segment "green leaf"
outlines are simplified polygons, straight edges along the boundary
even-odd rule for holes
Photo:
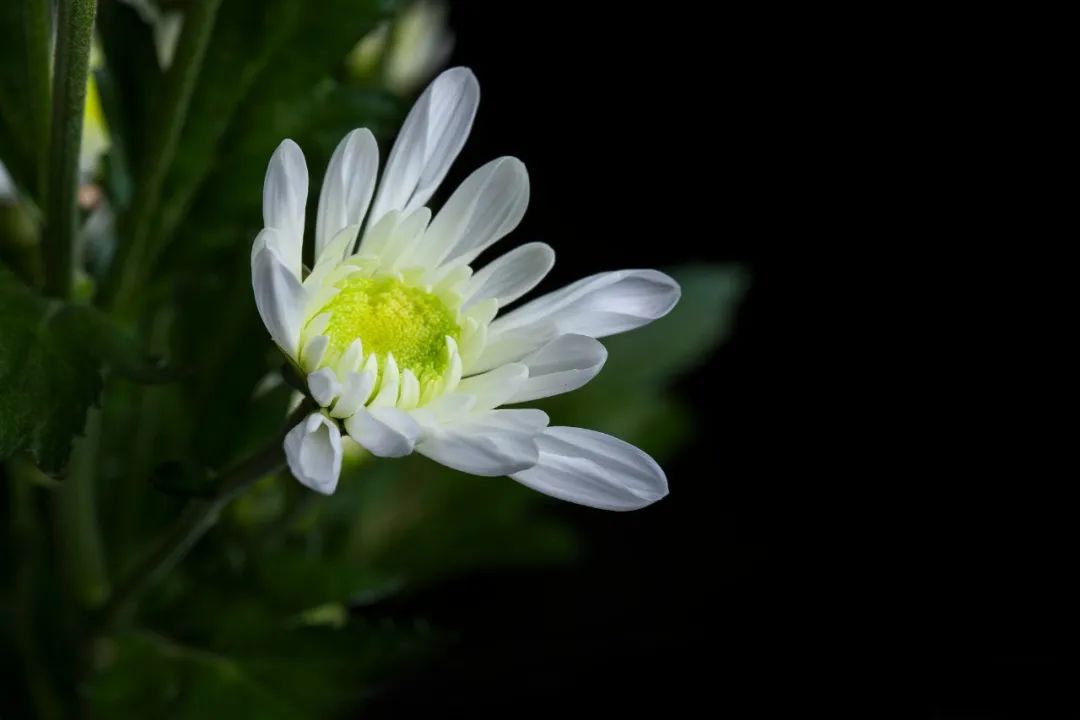
[[[271,613],[244,597],[217,598],[223,634],[198,646],[147,632],[123,634],[100,651],[103,667],[90,685],[88,696],[96,717],[146,717],[184,719],[251,717],[274,719],[337,717],[374,691],[376,683],[390,672],[429,656],[440,638],[424,625],[379,623],[378,627],[343,617],[329,625],[312,626],[299,617],[288,618]]]
[[[40,467],[53,473],[64,465],[70,451],[72,438],[82,432],[87,410],[96,402],[102,386],[100,370],[104,362],[122,376],[144,382],[165,382],[175,377],[175,373],[144,355],[131,337],[94,308],[64,303],[39,296],[24,285],[6,269],[0,267],[0,380],[0,460],[21,451],[29,452]]]
[[[211,201],[222,200],[221,187],[225,187],[224,199],[257,199],[265,166],[275,146],[286,137],[298,137],[339,86],[336,78],[351,47],[399,4],[394,0],[324,0],[314,13],[303,0],[240,0],[222,4],[204,66],[213,71],[204,73],[194,95],[180,145],[184,149],[171,170],[165,194],[170,200],[162,230],[167,237],[191,216],[192,203],[201,198]],[[365,124],[368,118],[357,112],[347,129]],[[255,174],[254,186],[244,174]],[[252,188],[246,192],[237,192],[236,188]],[[254,165],[245,161],[255,156]]]
[[[63,304],[38,297],[4,269],[0,268],[0,363],[0,459],[21,451],[29,452],[39,466],[50,472],[59,470],[67,460],[73,436],[82,432],[87,411],[96,401],[101,388],[101,380],[98,370],[99,362],[78,339],[65,330]]]
[[[32,196],[37,196],[43,171],[49,124],[49,3],[45,0],[0,1],[0,122],[0,157],[17,185]]]

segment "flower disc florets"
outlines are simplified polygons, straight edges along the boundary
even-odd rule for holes
[[[457,311],[451,309],[443,299],[421,288],[411,287],[393,277],[371,278],[353,274],[336,284],[339,292],[318,312],[330,315],[323,333],[330,339],[323,364],[328,365],[337,361],[353,341],[359,339],[366,353],[373,353],[381,359],[392,353],[400,370],[411,370],[422,384],[443,374],[449,362],[446,337],[458,338],[461,332],[456,320]]]

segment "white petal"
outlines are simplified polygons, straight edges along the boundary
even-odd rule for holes
[[[284,447],[289,468],[295,478],[308,487],[323,494],[330,494],[334,492],[339,478],[342,458],[342,450],[340,433],[337,424],[320,413],[313,413],[291,429],[284,439]]]
[[[400,394],[397,405],[400,409],[409,410],[415,407],[419,400],[420,392],[420,388],[418,379],[411,369],[406,369],[401,374],[400,380],[401,382]]]
[[[528,368],[521,364],[508,364],[487,372],[461,380],[457,388],[458,393],[473,395],[477,397],[476,410],[490,410],[507,402],[527,381],[529,374]]]
[[[372,405],[383,406],[395,406],[398,400],[399,388],[399,369],[392,353],[388,353],[382,367],[382,376],[378,393],[372,401]]]
[[[361,226],[375,189],[378,166],[378,146],[370,130],[363,128],[352,131],[339,143],[328,165],[318,203],[316,231],[316,257],[320,256],[323,249],[340,230],[350,225]],[[351,245],[346,249],[351,251]]]
[[[539,456],[535,438],[548,422],[547,415],[541,411],[531,409],[495,410],[471,416],[467,420],[434,430],[416,446],[416,451],[448,467],[475,475],[488,476],[507,475],[525,470],[537,462]]]
[[[587,336],[570,334],[560,336],[521,361],[529,370],[528,379],[513,394],[508,403],[519,403],[569,392],[584,385],[599,373],[607,358],[607,350],[600,342]]]
[[[330,414],[335,418],[348,418],[358,411],[366,402],[372,391],[376,378],[375,373],[368,371],[363,372],[350,372],[346,374],[345,381],[339,397]]]
[[[337,231],[326,244],[316,250],[316,266],[305,282],[311,281],[314,276],[325,278],[340,267],[341,262],[354,246],[360,227],[356,223],[345,226]]]
[[[251,253],[251,261],[253,266],[255,258],[259,251],[268,247],[276,253],[279,259],[285,259],[290,251],[289,244],[286,240],[285,234],[280,230],[272,228],[263,228],[256,237],[253,243]]]
[[[513,230],[520,222],[528,205],[529,193],[529,181],[525,166],[517,158],[503,157],[486,164],[471,174],[447,201],[433,221],[416,253],[426,265],[435,266],[444,262],[469,262],[492,244]]]
[[[312,398],[322,407],[328,407],[341,391],[342,387],[333,371],[329,368],[323,368],[308,375],[308,385]]]
[[[363,359],[363,348],[361,339],[357,338],[351,342],[337,362],[336,366],[336,370],[339,377],[346,377],[349,372],[357,372]]]
[[[329,346],[330,340],[328,336],[322,334],[313,336],[307,340],[303,347],[301,354],[301,365],[303,369],[310,372],[316,369],[322,361]]]
[[[479,85],[470,69],[457,67],[444,71],[428,87],[413,106],[399,133],[389,157],[372,210],[370,222],[377,222],[388,210],[408,211],[425,204],[437,188],[460,151],[470,131],[479,100]]]
[[[625,270],[594,275],[532,301],[496,320],[489,326],[486,346],[474,366],[467,367],[467,372],[476,372],[518,359],[538,348],[556,335],[577,334],[593,337],[603,337],[640,327],[667,314],[678,301],[681,292],[678,284],[668,276],[656,270]]]
[[[306,300],[306,295],[299,281],[270,247],[264,247],[256,255],[252,262],[252,282],[256,305],[262,319],[276,344],[291,358],[297,358],[301,322]]]
[[[400,219],[400,211],[393,210],[386,213],[373,225],[369,224],[368,228],[361,239],[358,254],[365,257],[381,257],[382,252],[390,242]]]
[[[282,243],[278,250],[282,259],[295,276],[300,279],[306,202],[308,191],[308,175],[304,156],[298,145],[287,138],[278,147],[271,158],[265,175],[263,193],[263,223],[265,227],[273,228],[281,232]]]
[[[537,466],[512,475],[513,479],[533,489],[556,498],[600,509],[623,511],[642,508],[664,497],[668,492],[667,480],[663,471],[651,457],[637,448],[614,437],[590,430],[565,427],[550,427],[536,439],[541,453]]]
[[[489,298],[495,299],[499,308],[507,305],[530,291],[544,278],[554,265],[555,253],[551,247],[543,243],[529,243],[501,256],[476,273],[469,281],[464,294],[467,299],[463,307],[468,307],[473,304]]]
[[[431,218],[431,210],[425,207],[421,207],[411,212],[406,216],[401,218],[399,223],[392,233],[390,239],[380,253],[383,266],[395,269],[401,269],[409,266],[413,248],[421,238]]]
[[[391,407],[373,407],[359,409],[345,421],[345,427],[350,437],[377,457],[401,457],[411,453],[422,434],[422,428],[407,412]]]

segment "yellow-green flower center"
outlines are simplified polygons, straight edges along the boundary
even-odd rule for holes
[[[457,340],[460,330],[455,320],[455,313],[438,297],[421,289],[409,286],[393,278],[369,278],[353,274],[338,283],[339,292],[319,313],[330,313],[329,323],[323,333],[329,338],[328,359],[339,357],[355,339],[360,339],[366,356],[374,352],[382,363],[388,353],[392,353],[400,372],[410,368],[420,381],[440,375],[446,370],[449,359],[445,337],[449,335]]]

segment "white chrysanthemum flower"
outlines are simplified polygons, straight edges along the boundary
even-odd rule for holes
[[[335,490],[341,466],[341,429],[377,457],[398,457],[417,452],[451,468],[481,476],[508,476],[547,495],[598,508],[627,511],[648,505],[668,493],[664,472],[646,453],[616,438],[585,429],[548,426],[548,416],[538,409],[502,408],[574,390],[596,376],[606,359],[606,349],[596,338],[634,329],[665,315],[676,304],[681,290],[671,278],[655,270],[628,270],[596,274],[500,315],[500,309],[532,290],[554,265],[554,251],[544,243],[523,244],[474,273],[469,263],[519,224],[528,203],[529,184],[524,165],[514,157],[495,159],[469,176],[435,216],[426,206],[464,144],[478,105],[479,86],[468,68],[444,71],[420,96],[398,135],[376,193],[378,148],[367,129],[354,130],[340,143],[330,160],[318,204],[315,232],[315,266],[305,277],[301,257],[309,176],[298,145],[286,139],[271,158],[263,191],[264,228],[254,242],[251,260],[255,302],[271,337],[306,380],[310,395],[321,408],[288,432],[284,445],[290,470],[304,484],[324,494]]]

